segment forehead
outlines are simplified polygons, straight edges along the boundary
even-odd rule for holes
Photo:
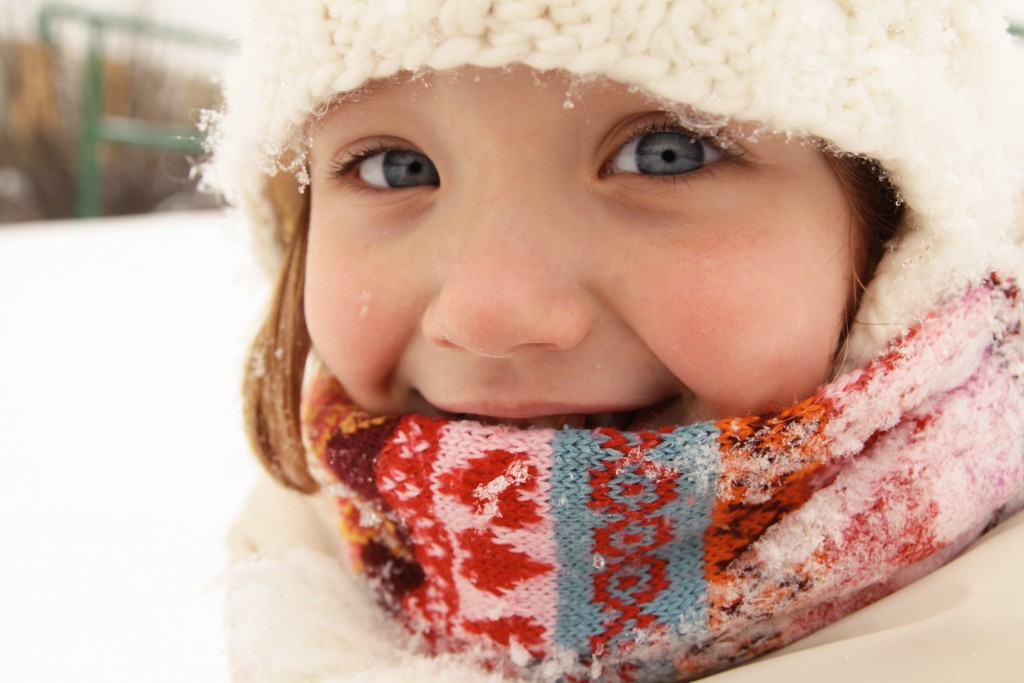
[[[466,97],[501,97],[503,92],[527,90],[559,99],[561,104],[568,100],[597,94],[611,96],[631,94],[642,100],[654,101],[652,97],[646,96],[637,87],[625,85],[601,76],[577,76],[561,70],[539,71],[523,65],[512,65],[503,67],[491,68],[468,66],[442,71],[426,70],[414,73],[402,72],[390,78],[370,80],[357,90],[340,96],[336,103],[359,102],[372,98],[386,98],[393,95],[423,99],[437,92]]]
[[[506,122],[555,119],[576,125],[595,120],[619,117],[638,111],[665,110],[686,118],[697,118],[683,106],[657,99],[636,88],[601,77],[579,77],[560,71],[536,71],[524,65],[500,68],[465,67],[443,72],[403,73],[390,78],[373,80],[356,91],[338,96],[328,108],[326,114],[314,122],[314,132],[328,127],[364,124],[383,118],[425,116],[444,116],[455,126],[462,119],[483,117],[495,122]]]

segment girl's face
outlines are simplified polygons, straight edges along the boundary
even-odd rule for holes
[[[576,83],[564,75],[519,68],[507,70],[466,69],[450,75],[380,82],[333,108],[312,133],[310,229],[304,307],[314,347],[356,403],[373,412],[452,414],[523,425],[610,425],[625,428],[684,423],[781,407],[811,394],[828,376],[853,290],[860,230],[823,153],[806,144],[766,134],[748,139],[740,126],[730,126],[720,144],[689,133],[677,116],[624,86],[602,82]]]

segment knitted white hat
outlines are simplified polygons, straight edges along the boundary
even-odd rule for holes
[[[538,69],[607,76],[701,111],[821,139],[838,150],[879,160],[906,203],[907,211],[861,303],[849,343],[847,366],[860,364],[939,301],[994,272],[1021,279],[1024,269],[1024,55],[1007,32],[1002,3],[985,0],[279,0],[256,0],[252,22],[225,82],[226,110],[213,126],[214,156],[204,171],[208,182],[248,210],[257,227],[270,229],[275,218],[266,199],[267,178],[281,171],[297,174],[296,193],[303,183],[308,124],[337,94],[358,88],[368,80],[426,68],[441,70],[464,65],[495,67],[519,63]]]

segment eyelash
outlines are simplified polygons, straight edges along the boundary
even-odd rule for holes
[[[397,144],[391,144],[378,141],[359,148],[349,151],[340,159],[332,161],[329,168],[329,173],[332,178],[339,178],[352,174],[360,164],[378,154],[409,149],[408,147]]]
[[[610,168],[614,158],[625,145],[634,140],[654,133],[675,133],[687,136],[696,141],[708,145],[721,154],[723,162],[730,162],[738,160],[744,155],[744,151],[735,145],[724,140],[717,134],[701,134],[687,128],[675,120],[646,121],[632,128],[601,167],[599,177],[607,177],[615,174]],[[672,175],[653,175],[635,174],[647,181],[675,184],[681,182],[688,183],[698,177],[714,173],[713,166],[701,168],[692,172]]]

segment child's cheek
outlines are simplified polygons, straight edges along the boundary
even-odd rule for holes
[[[305,308],[307,324],[314,347],[327,366],[342,383],[355,401],[368,408],[386,409],[390,394],[390,374],[402,350],[402,330],[407,326],[391,302],[399,301],[380,278],[380,269],[368,267],[364,260],[339,257],[325,259],[325,253],[311,249],[308,261],[305,290]]]
[[[776,258],[771,249],[761,250],[753,240],[746,249],[689,249],[689,258],[660,264],[660,287],[648,282],[645,309],[658,312],[645,318],[641,332],[652,351],[704,406],[717,416],[783,405],[810,393],[827,378],[840,322],[834,305],[822,306],[818,292],[808,285],[816,269],[806,268],[803,259]]]

